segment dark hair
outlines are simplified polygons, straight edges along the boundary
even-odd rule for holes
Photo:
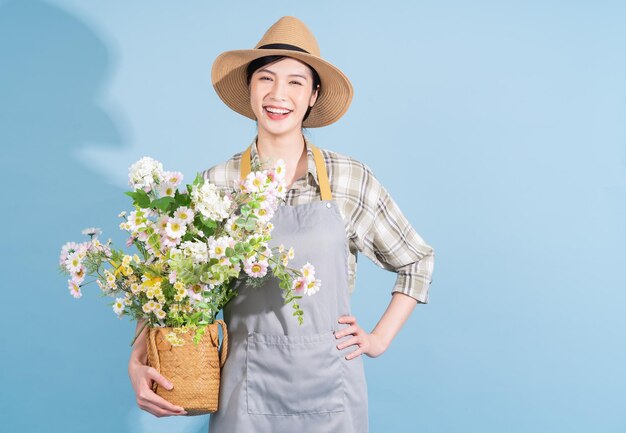
[[[247,65],[246,72],[246,78],[247,84],[249,87],[251,80],[252,75],[255,71],[267,65],[289,56],[272,55],[268,56],[261,57],[252,61]],[[312,73],[313,79],[312,88],[314,92],[319,85],[321,90],[321,80],[318,74],[314,68],[307,64]],[[309,115],[312,108],[313,107],[309,106],[303,118],[303,123],[305,119],[306,120]],[[318,95],[319,98],[319,92]]]

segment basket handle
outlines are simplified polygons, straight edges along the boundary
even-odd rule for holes
[[[224,364],[226,360],[228,352],[228,338],[227,327],[224,321],[222,320],[216,320],[215,323],[222,327],[222,331],[223,335],[222,343],[220,351],[220,369]]]
[[[153,329],[152,333],[149,328],[145,330],[148,331],[147,348],[149,357],[152,361],[152,366],[159,374],[161,373],[160,366],[160,360],[157,346],[156,341],[156,337],[157,333]],[[152,383],[152,389],[155,393],[158,385],[158,384],[155,380]]]

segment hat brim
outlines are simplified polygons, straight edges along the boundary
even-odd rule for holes
[[[316,56],[306,53],[284,49],[250,49],[246,50],[236,50],[224,52],[217,57],[212,66],[212,83],[218,95],[226,105],[235,111],[251,119],[257,120],[251,108],[248,85],[246,79],[246,67],[252,61],[261,57],[278,55],[290,57],[301,61],[314,68],[320,77],[321,87],[317,100],[308,117],[303,123],[303,127],[322,127],[333,123],[339,119],[348,109],[353,96],[353,89],[350,82],[343,72],[330,63]]]

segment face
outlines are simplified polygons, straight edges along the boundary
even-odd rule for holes
[[[273,63],[269,64],[257,70],[252,74],[250,82],[250,93],[251,107],[257,119],[259,131],[278,136],[296,132],[300,132],[303,119],[308,107],[313,106],[317,98],[318,91],[312,89],[313,80],[312,71],[306,64],[291,58],[285,58]]]

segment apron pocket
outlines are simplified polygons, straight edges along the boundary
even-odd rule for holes
[[[336,340],[332,330],[325,333],[300,336],[273,335],[254,333],[249,334],[247,339],[246,378],[247,409],[249,414],[288,415],[312,413],[344,412],[344,375],[340,352],[336,347]]]

